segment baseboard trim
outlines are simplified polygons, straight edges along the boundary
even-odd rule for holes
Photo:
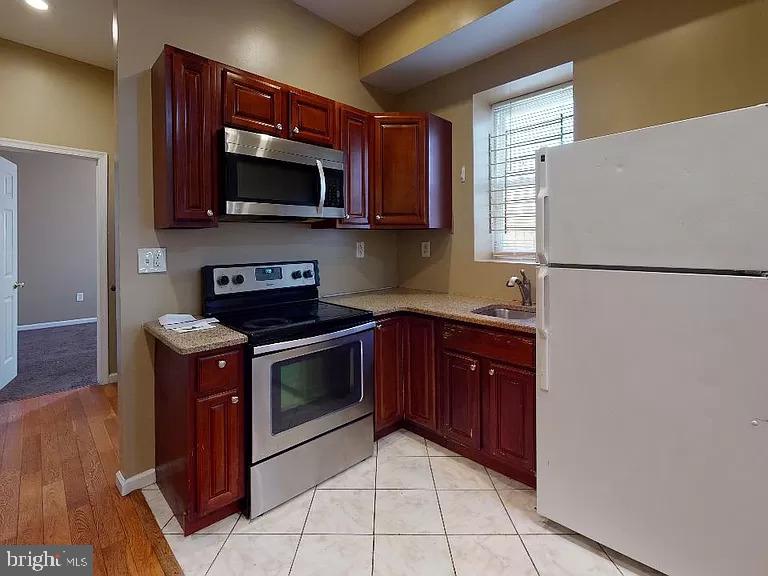
[[[126,496],[132,492],[154,484],[156,480],[155,468],[152,468],[135,475],[125,478],[120,470],[116,472],[116,483],[119,491],[122,496]]]
[[[20,325],[17,327],[18,331],[23,331],[36,330],[50,328],[67,326],[85,324],[96,323],[98,319],[95,317],[90,318],[84,318],[68,320],[37,323],[24,325]]]
[[[107,378],[105,382],[105,384],[113,384],[118,382],[118,374],[116,373],[110,373]]]

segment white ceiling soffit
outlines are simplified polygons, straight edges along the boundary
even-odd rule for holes
[[[38,11],[27,6],[23,0],[0,0],[2,15],[0,19],[0,37],[104,68],[114,69],[114,62],[112,32],[112,0],[47,0],[50,8],[46,11]]]
[[[416,0],[376,0],[372,1],[360,0],[294,0],[294,3],[300,5],[316,15],[355,35],[360,36],[380,23],[412,4]]]
[[[508,4],[402,59],[363,78],[365,82],[394,93],[401,93],[441,76],[460,69],[613,4],[620,0],[514,0]]]

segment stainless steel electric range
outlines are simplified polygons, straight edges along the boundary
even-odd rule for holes
[[[317,261],[300,261],[203,267],[204,315],[217,317],[221,323],[247,335],[251,361],[246,378],[250,410],[250,460],[249,505],[251,517],[258,516],[373,454],[373,315],[369,312],[318,301],[319,271]]]

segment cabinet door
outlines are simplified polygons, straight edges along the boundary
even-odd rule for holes
[[[374,117],[374,221],[373,225],[386,226],[425,227],[427,223],[426,215],[425,166],[425,117],[420,115],[379,115]]]
[[[342,225],[360,226],[369,224],[369,154],[370,118],[368,114],[350,107],[341,105],[339,113],[340,149],[345,152],[345,196],[346,208],[348,216]]]
[[[288,136],[293,139],[324,146],[332,146],[335,141],[336,118],[334,101],[309,93],[292,90],[289,95],[290,123]]]
[[[375,397],[375,427],[377,432],[395,424],[401,420],[403,415],[402,401],[403,397],[403,320],[399,318],[393,318],[378,322],[375,334],[375,384],[376,388]]]
[[[405,382],[405,398],[404,415],[406,419],[437,432],[437,421],[435,391],[435,354],[434,321],[428,318],[418,317],[407,318],[407,327],[404,354],[406,359]]]
[[[244,488],[243,476],[244,472],[243,420],[242,401],[237,388],[228,391],[198,399],[196,403],[196,466],[198,515],[203,515],[228,504],[243,496]]]
[[[446,437],[469,447],[480,448],[481,443],[480,424],[480,362],[475,358],[451,352],[445,351],[442,354],[442,367],[440,392],[443,404],[443,410],[441,422],[443,433]]]
[[[483,422],[483,450],[492,456],[505,461],[519,470],[531,473],[535,470],[535,376],[533,372],[514,368],[506,364],[490,361],[486,361],[483,367],[485,372],[483,392],[486,416]]]
[[[287,124],[285,120],[286,108],[283,88],[259,76],[224,68],[223,73],[224,104],[224,124],[234,127],[284,137],[287,133]]]
[[[212,222],[216,203],[213,192],[214,181],[212,168],[214,153],[213,146],[215,135],[213,102],[214,66],[210,60],[185,52],[173,51],[171,58],[172,88],[171,102],[173,121],[172,129],[173,201],[175,220],[187,222]]]

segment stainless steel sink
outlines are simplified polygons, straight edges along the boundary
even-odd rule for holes
[[[531,320],[535,318],[535,312],[532,312],[505,307],[500,305],[492,305],[473,310],[472,312],[478,314],[493,317],[511,320]]]

